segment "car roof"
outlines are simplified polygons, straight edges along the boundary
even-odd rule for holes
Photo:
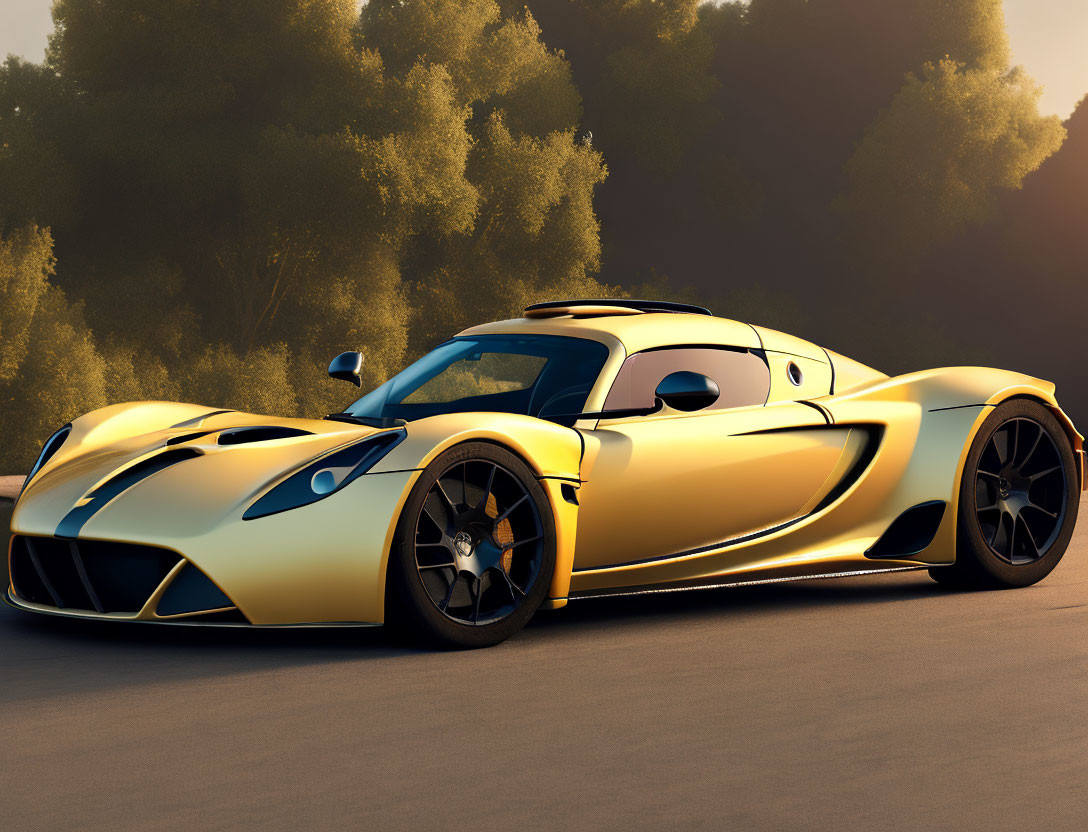
[[[677,345],[717,345],[789,353],[825,362],[829,359],[823,349],[802,339],[759,326],[704,314],[621,311],[611,313],[594,308],[590,314],[565,313],[547,317],[525,317],[489,323],[471,327],[461,332],[460,336],[499,334],[532,334],[570,336],[592,339],[611,345],[618,341],[628,354],[658,347]]]

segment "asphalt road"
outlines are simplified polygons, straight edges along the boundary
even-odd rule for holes
[[[2,827],[9,829],[499,829],[976,830],[1081,830],[1088,821],[1088,519],[1060,567],[1043,584],[1024,590],[970,594],[943,592],[922,573],[590,602],[539,617],[527,631],[498,648],[466,653],[423,653],[390,643],[381,631],[207,631],[68,622],[0,610],[0,770]]]

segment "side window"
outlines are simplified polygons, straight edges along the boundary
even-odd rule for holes
[[[770,377],[767,363],[759,356],[747,351],[692,347],[654,350],[634,354],[624,362],[609,392],[604,406],[606,410],[651,407],[654,402],[654,393],[662,379],[674,372],[689,371],[702,374],[716,382],[721,392],[717,401],[708,410],[724,409],[765,404],[770,386]]]

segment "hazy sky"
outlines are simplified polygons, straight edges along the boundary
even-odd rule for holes
[[[1045,113],[1057,113],[1065,118],[1088,89],[1088,0],[1004,0],[1015,62],[1022,64],[1045,88],[1040,109]],[[50,0],[0,0],[0,56],[10,52],[38,62],[43,57],[47,34],[51,31]]]

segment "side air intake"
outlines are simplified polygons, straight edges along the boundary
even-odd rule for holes
[[[946,505],[945,501],[931,501],[914,506],[902,513],[888,528],[872,547],[865,552],[866,557],[876,559],[908,559],[920,553],[929,546],[936,534],[944,515]]]

